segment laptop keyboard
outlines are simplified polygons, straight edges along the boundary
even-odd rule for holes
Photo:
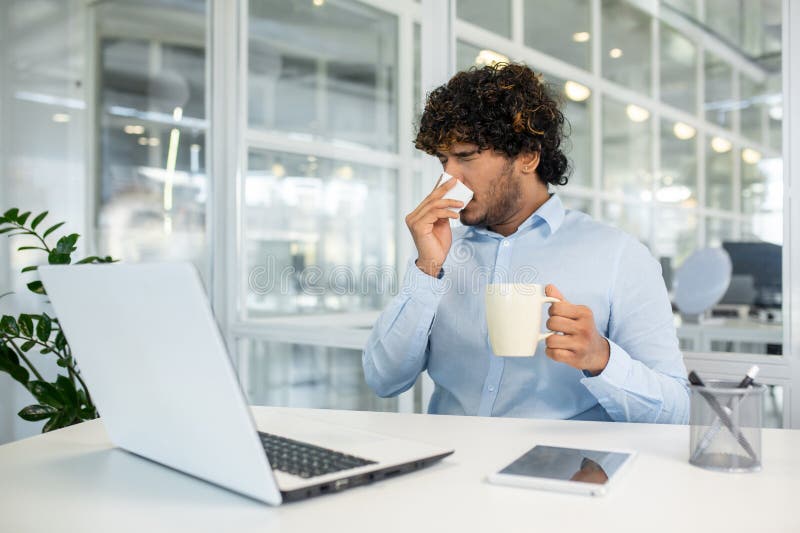
[[[306,443],[267,433],[258,432],[264,448],[273,469],[304,478],[309,478],[376,463],[372,461]]]

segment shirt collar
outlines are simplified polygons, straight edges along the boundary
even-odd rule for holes
[[[549,229],[550,235],[556,232],[560,227],[565,217],[565,210],[561,201],[557,194],[551,193],[549,199],[537,209],[534,213],[521,223],[514,235],[539,225],[540,221],[546,223]],[[484,228],[471,227],[470,229],[477,233],[493,236],[497,235],[496,233]]]

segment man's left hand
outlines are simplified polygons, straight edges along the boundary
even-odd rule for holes
[[[583,305],[576,305],[569,302],[554,285],[547,285],[545,292],[547,296],[558,298],[560,302],[551,304],[549,311],[550,317],[547,322],[547,329],[564,335],[556,334],[550,335],[546,340],[546,355],[552,359],[578,369],[588,371],[595,375],[599,374],[604,370],[608,363],[610,355],[610,346],[608,342],[597,330],[591,309]]]

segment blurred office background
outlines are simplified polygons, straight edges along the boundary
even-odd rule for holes
[[[80,250],[135,261],[187,259],[196,264],[207,285],[247,395],[253,404],[410,411],[423,409],[422,385],[395,399],[377,399],[362,380],[361,351],[374,319],[396,291],[412,247],[402,219],[433,186],[424,158],[413,149],[414,122],[424,97],[423,62],[442,51],[423,48],[423,28],[448,26],[425,18],[422,3],[408,0],[6,0],[0,3],[0,206],[44,210],[83,236]],[[683,263],[698,249],[725,248],[733,265],[732,281],[722,300],[698,315],[685,316],[676,305],[675,318],[687,365],[711,377],[739,377],[752,362],[762,365],[762,380],[771,385],[765,407],[770,425],[782,426],[792,387],[783,352],[781,250],[783,240],[781,0],[456,0],[454,31],[456,70],[507,60],[528,62],[562,95],[572,130],[569,154],[575,169],[568,185],[559,191],[566,205],[626,230],[645,243],[661,263],[669,290]],[[1,239],[0,292],[16,291],[0,301],[3,314],[36,308],[40,300],[26,294],[21,268],[30,262],[14,250],[21,242]],[[39,431],[15,416],[29,402],[26,392],[0,373],[0,443]],[[212,65],[215,57],[236,64]]]

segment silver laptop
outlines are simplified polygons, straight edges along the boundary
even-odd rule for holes
[[[241,389],[196,270],[188,263],[40,266],[39,273],[112,442],[127,451],[272,505],[353,487],[424,467],[454,452],[436,446],[384,436],[291,414],[267,414],[254,420]]]

